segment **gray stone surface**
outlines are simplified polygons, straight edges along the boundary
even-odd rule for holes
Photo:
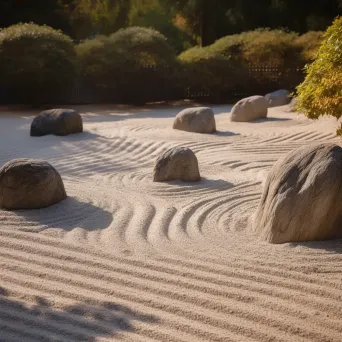
[[[63,200],[67,197],[62,179],[57,171],[48,163],[43,161],[28,159],[15,159],[5,164],[0,170],[0,208],[9,210],[22,209],[35,209],[47,207]]]
[[[254,218],[253,229],[264,239],[272,243],[296,242],[331,239],[342,237],[342,147],[332,144],[320,144],[294,150],[276,162],[268,176],[260,203]]]
[[[290,93],[289,91],[284,89],[280,89],[280,90],[275,91],[266,95],[265,96],[266,101],[268,102],[268,106],[271,107],[283,106],[289,104],[291,100]]]
[[[285,112],[296,112],[298,111],[297,104],[297,99],[295,96],[291,101],[286,108]]]
[[[255,120],[265,118],[267,117],[268,109],[268,104],[266,100],[263,96],[250,96],[252,97],[245,98],[237,102],[232,109],[231,113],[230,120],[234,122],[246,122]]]
[[[214,114],[211,108],[205,107],[194,107],[192,108],[188,108],[181,111],[176,117],[173,125],[173,129],[176,129],[189,132],[200,133],[211,133],[216,132],[216,126]]]
[[[157,159],[154,170],[153,181],[155,182],[159,182],[175,180],[180,180],[190,182],[194,181],[198,181],[201,179],[199,171],[198,162],[197,158],[191,149],[183,147],[176,147],[178,148],[173,148],[165,152]]]
[[[83,132],[83,124],[81,115],[77,112],[71,109],[53,109],[41,112],[37,117],[35,117],[31,125],[30,136],[42,136],[51,134],[61,136],[67,135],[69,134]]]

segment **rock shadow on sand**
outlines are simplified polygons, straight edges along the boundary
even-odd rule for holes
[[[153,104],[142,107],[137,107],[126,105],[127,106],[114,105],[109,108],[101,108],[95,111],[93,111],[90,107],[84,106],[80,108],[76,107],[76,108],[82,115],[84,122],[96,123],[105,122],[110,122],[123,121],[131,119],[149,119],[174,118],[178,113],[187,108],[207,106],[205,104],[193,103],[178,105],[180,104],[165,103],[161,104]],[[233,106],[229,105],[218,105],[212,107],[215,115],[230,112]]]
[[[79,142],[92,140],[96,139],[101,136],[94,133],[88,132],[89,131],[84,131],[84,132],[69,134],[70,135],[59,136],[51,134],[46,135],[42,136],[31,136],[28,138],[33,139],[38,141],[40,140],[41,141],[45,139],[48,140],[47,137],[53,137],[59,141],[62,142]],[[53,140],[52,142],[53,144],[57,141]]]
[[[213,135],[225,137],[241,135],[239,133],[235,133],[230,131],[217,131],[214,133],[211,134]]]
[[[294,242],[288,243],[288,245],[294,248],[294,247],[298,247],[307,248],[313,250],[323,250],[329,253],[336,254],[342,254],[342,239],[338,239],[334,240],[313,241],[307,242]]]
[[[127,332],[135,332],[134,321],[150,324],[154,324],[159,321],[155,316],[137,312],[128,307],[111,302],[101,302],[91,303],[90,298],[88,303],[83,303],[67,306],[57,310],[51,305],[48,299],[38,296],[34,297],[34,305],[28,306],[21,302],[8,297],[10,291],[4,288],[0,288],[0,323],[1,335],[0,340],[10,341],[60,341],[64,340],[75,341],[92,342],[101,337],[115,338],[120,333]]]
[[[42,231],[51,228],[58,228],[69,232],[75,228],[82,228],[88,231],[94,231],[108,228],[113,219],[113,214],[91,203],[81,201],[73,197],[67,197],[64,201],[46,208],[34,210],[20,210],[11,212],[12,220],[19,218],[21,223],[24,220],[30,223],[30,231]],[[28,231],[25,227],[23,230]]]
[[[272,117],[268,117],[266,118],[259,119],[251,121],[247,122],[249,123],[255,123],[255,124],[259,123],[276,122],[280,122],[293,120],[290,118],[280,118]]]
[[[201,177],[200,181],[194,182],[186,182],[178,180],[169,181],[157,183],[158,184],[166,184],[180,187],[184,187],[198,189],[209,189],[216,188],[220,190],[224,189],[228,189],[234,187],[234,184],[222,179],[210,179],[205,177]]]

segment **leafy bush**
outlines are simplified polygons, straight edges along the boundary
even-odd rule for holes
[[[210,46],[204,48],[196,47],[182,53],[179,58],[187,67],[190,77],[191,84],[197,84],[203,88],[205,86],[217,92],[248,94],[270,92],[274,87],[294,88],[301,80],[300,70],[304,67],[305,61],[302,52],[304,48],[301,41],[297,42],[298,34],[279,30],[259,29],[225,37],[220,39]],[[276,68],[280,70],[276,78],[271,68]],[[257,70],[261,67],[267,67],[265,71]]]
[[[238,94],[246,92],[246,87],[252,86],[252,80],[248,73],[248,67],[241,62],[219,53],[215,53],[205,48],[194,47],[181,54],[178,58],[183,65],[186,77],[186,83],[192,93],[195,94],[204,90],[211,101],[219,102],[223,101],[225,102],[230,100],[229,98],[234,93]]]
[[[195,47],[181,54],[179,58],[186,72],[186,80],[189,86],[195,89],[214,89],[223,85],[224,81],[224,76],[228,76],[226,70],[229,66],[228,58],[220,54],[214,54],[198,47]]]
[[[40,26],[33,24],[18,24],[0,31],[0,87],[6,91],[8,97],[7,102],[31,103],[36,104],[61,100],[68,91],[74,79],[74,71],[75,66],[74,61],[75,56],[74,47],[71,39],[62,33],[47,26]]]
[[[203,49],[214,54],[220,54],[234,60],[250,64],[258,65],[283,66],[287,67],[298,66],[304,66],[304,63],[311,61],[318,49],[322,39],[322,32],[318,31],[312,31],[300,36],[296,33],[292,32],[288,32],[281,30],[257,29],[257,30],[245,32],[238,34],[227,36],[220,39],[210,46]],[[180,56],[186,56],[188,52],[186,51]],[[191,53],[192,49],[188,51]]]
[[[323,33],[325,32],[319,31],[310,31],[296,38],[295,42],[294,42],[301,50],[302,57],[304,61],[311,62],[314,58],[322,42],[323,38]]]
[[[134,61],[140,65],[150,65],[167,64],[174,61],[175,56],[175,52],[167,41],[166,37],[157,31],[152,29],[139,27],[131,27],[126,29],[122,29],[113,34],[109,38],[110,42],[121,52],[128,52],[132,53],[125,58],[132,58],[133,56]]]
[[[132,28],[122,29],[108,37],[98,37],[93,40],[89,40],[77,46],[76,50],[79,60],[80,72],[86,82],[95,84],[97,88],[101,88],[109,100],[120,99],[125,102],[136,103],[142,103],[153,100],[156,100],[163,95],[162,93],[175,79],[175,74],[177,70],[176,54],[163,35],[156,31],[151,29],[136,27],[130,27]]]
[[[221,53],[232,58],[243,60],[251,64],[266,64],[276,66],[290,65],[298,61],[300,57],[300,48],[294,44],[294,41],[298,35],[292,32],[287,32],[281,30],[259,29],[221,38],[209,47],[212,52]]]
[[[342,117],[342,26],[342,17],[338,17],[327,30],[324,35],[324,39],[322,44],[313,63],[306,67],[306,77],[303,83],[299,85],[297,89],[298,93],[298,109],[304,112],[310,118],[317,118],[323,115],[331,115],[337,118]],[[341,128],[337,133],[342,133]]]

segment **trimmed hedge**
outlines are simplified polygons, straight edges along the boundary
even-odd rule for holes
[[[298,37],[297,38],[294,42],[301,50],[302,59],[306,62],[308,63],[312,61],[315,57],[323,40],[323,36],[324,32],[320,31],[310,31]]]
[[[242,96],[256,94],[263,94],[278,88],[294,89],[302,80],[301,70],[306,62],[312,59],[319,44],[321,33],[312,32],[301,36],[291,32],[263,29],[225,37],[206,48],[193,47],[178,56],[166,37],[156,30],[140,27],[132,27],[120,30],[109,36],[99,36],[94,39],[85,41],[75,47],[69,37],[49,27],[32,24],[19,24],[0,31],[0,101],[8,103],[39,103],[74,102],[83,103],[102,102],[143,104],[151,101],[174,100],[186,97],[205,97],[212,102],[226,102],[231,100],[232,96]]]
[[[85,82],[94,84],[97,89],[102,91],[105,97],[109,100],[115,101],[119,99],[124,102],[141,104],[150,101],[155,101],[162,100],[164,96],[163,92],[165,84],[173,85],[177,85],[177,74],[179,74],[179,67],[176,58],[175,52],[163,35],[152,29],[136,27],[132,27],[127,29],[122,29],[108,37],[98,37],[93,40],[88,40],[76,47],[76,50],[80,65],[80,74],[83,78]]]
[[[186,75],[185,84],[192,93],[198,93],[201,97],[201,92],[205,92],[211,101],[218,102],[224,102],[229,101],[233,94],[246,93],[246,83],[248,87],[252,86],[253,81],[248,72],[248,64],[235,60],[223,54],[213,52],[209,50],[196,47],[187,51],[180,55],[179,59],[183,67],[184,73]]]
[[[266,64],[276,66],[288,65],[297,62],[300,57],[300,47],[296,46],[294,42],[298,35],[292,32],[287,32],[280,30],[259,29],[252,31],[246,32],[239,34],[225,37],[217,41],[207,49],[215,53],[221,53],[234,59],[243,60],[246,62],[253,64]]]
[[[220,91],[224,99],[228,93],[247,94],[257,93],[261,94],[273,90],[277,87],[293,89],[302,81],[301,71],[318,48],[320,33],[312,32],[302,36],[292,32],[287,32],[280,30],[260,29],[229,36],[220,39],[210,46],[203,48],[195,47],[184,52],[179,56],[180,60],[190,72],[189,78],[191,85],[206,86],[216,95]],[[279,70],[279,74],[275,76],[273,70]]]
[[[58,102],[65,101],[73,84],[75,75],[75,55],[73,43],[71,39],[59,31],[47,26],[40,26],[33,24],[18,24],[0,31],[0,89],[6,93],[7,102],[38,104],[49,102]]]

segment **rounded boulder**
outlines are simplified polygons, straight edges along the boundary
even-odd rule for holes
[[[176,129],[189,132],[198,133],[211,133],[216,132],[216,124],[214,114],[211,108],[205,107],[196,107],[190,108],[185,109],[178,113],[176,117],[173,125],[173,129]]]
[[[320,144],[294,150],[276,162],[268,176],[260,203],[254,218],[253,229],[265,240],[272,243],[301,242],[332,239],[342,237],[342,148],[334,144]]]
[[[244,122],[253,121],[259,119],[266,118],[268,111],[268,104],[266,100],[263,96],[252,96],[247,98],[242,99],[236,103],[232,109],[231,113],[230,120],[234,122]]]
[[[16,159],[6,163],[0,170],[0,208],[9,210],[24,209],[37,209],[47,207],[63,200],[67,197],[61,176],[48,162],[29,159]]]
[[[275,91],[266,95],[265,96],[266,101],[268,102],[268,106],[271,107],[283,106],[289,104],[291,100],[290,93],[289,91],[284,89],[280,89],[280,90]]]
[[[41,112],[37,117],[35,117],[31,125],[30,136],[42,136],[51,134],[59,136],[63,136],[75,133],[83,132],[83,125],[82,118],[80,114],[74,110],[70,109],[53,109]]]
[[[287,106],[287,107],[285,111],[288,112],[296,112],[298,111],[297,104],[297,99],[295,96],[294,99],[293,97],[291,101]]]
[[[199,171],[198,162],[197,158],[192,150],[188,148],[182,147],[178,147],[165,151],[157,160],[154,169],[153,182],[159,182],[175,180],[179,180],[189,182],[199,181],[201,179]]]

